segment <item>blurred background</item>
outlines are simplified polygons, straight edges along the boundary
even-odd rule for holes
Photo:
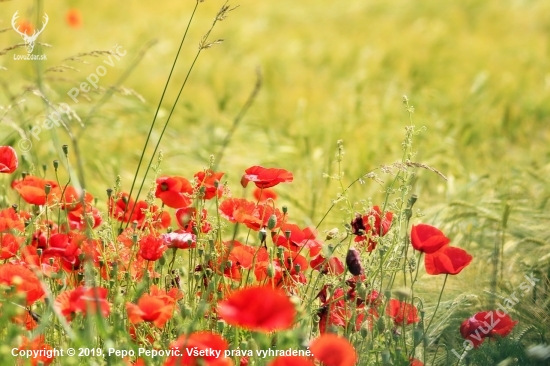
[[[479,303],[466,297],[450,302],[469,292],[482,296],[515,288],[530,271],[546,277],[550,272],[550,215],[548,210],[550,191],[550,2],[541,0],[468,0],[447,2],[427,0],[350,0],[345,2],[304,0],[252,1],[229,2],[230,7],[239,6],[214,27],[208,41],[225,40],[200,52],[159,148],[163,151],[162,173],[188,177],[210,165],[212,154],[234,197],[252,196],[238,185],[244,169],[254,165],[284,168],[294,173],[294,183],[278,185],[279,205],[288,205],[291,219],[301,226],[317,224],[337,197],[339,182],[325,177],[339,173],[336,161],[337,141],[343,139],[345,154],[341,164],[344,187],[371,170],[401,160],[405,127],[412,123],[420,133],[414,139],[415,161],[440,170],[447,180],[426,169],[418,169],[410,192],[420,196],[415,207],[425,216],[412,219],[439,226],[457,245],[475,254],[476,262],[465,270],[461,281],[448,281],[444,299],[450,299],[442,316],[454,336],[459,323]],[[196,1],[37,1],[0,1],[0,145],[18,145],[22,169],[43,176],[42,164],[49,167],[46,175],[52,178],[52,159],[64,160],[60,146],[68,144],[72,172],[82,165],[87,189],[104,204],[106,191],[120,175],[122,190],[129,191],[147,135],[179,45],[194,8]],[[183,82],[197,53],[199,44],[224,1],[208,0],[199,3],[163,102],[144,159],[148,162]],[[549,328],[547,284],[538,289],[538,297],[518,305],[516,317],[544,331]],[[380,174],[381,184],[368,180],[347,192],[359,211],[368,203],[381,205],[392,176]],[[72,109],[66,127],[43,128],[29,151],[22,151],[18,141],[62,102]],[[10,23],[18,10],[18,26],[39,30],[45,12],[50,20],[37,39],[34,54],[46,54],[47,61],[26,61],[13,59],[27,54],[21,39]],[[79,93],[76,103],[67,93],[84,82],[103,65],[106,74],[98,78],[97,89]],[[325,231],[349,222],[350,215],[336,208],[327,216],[318,230]],[[259,69],[262,83],[254,102],[234,130],[233,123],[257,83]],[[443,279],[423,278],[420,294],[435,294]],[[402,101],[405,94],[415,110],[411,121]],[[490,277],[497,252],[503,266]],[[109,58],[116,45],[124,56]],[[154,172],[149,172],[145,190],[153,184]],[[231,134],[226,150],[220,155],[224,140]],[[1,190],[9,190],[5,179]]]

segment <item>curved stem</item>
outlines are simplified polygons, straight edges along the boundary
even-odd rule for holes
[[[448,276],[448,274],[446,274],[442,288],[440,293],[436,307],[428,325],[425,330],[425,333],[426,335],[434,319],[439,306],[441,301],[442,296],[446,283]]]

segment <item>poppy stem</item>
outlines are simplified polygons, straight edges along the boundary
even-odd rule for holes
[[[435,317],[435,316],[440,304],[442,296],[446,283],[448,276],[448,274],[446,274],[445,277],[442,287],[434,313],[433,313],[429,323],[424,332],[424,334],[427,334],[428,331]]]

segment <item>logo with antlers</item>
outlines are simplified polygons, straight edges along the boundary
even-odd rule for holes
[[[19,30],[19,26],[16,25],[16,21],[18,17],[18,11],[12,16],[12,26],[15,31],[21,35],[25,43],[25,46],[28,54],[32,53],[34,48],[35,42],[37,38],[43,31],[48,23],[49,18],[47,14],[44,15],[44,21],[42,27],[39,31],[35,30],[31,36]]]

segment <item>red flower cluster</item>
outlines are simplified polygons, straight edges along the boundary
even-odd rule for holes
[[[426,254],[425,259],[425,264],[426,272],[431,275],[446,274],[455,275],[459,273],[472,261],[473,257],[464,250],[459,248],[448,246],[450,240],[439,230],[431,225],[420,224],[412,227],[411,234],[411,241],[413,248]]]

